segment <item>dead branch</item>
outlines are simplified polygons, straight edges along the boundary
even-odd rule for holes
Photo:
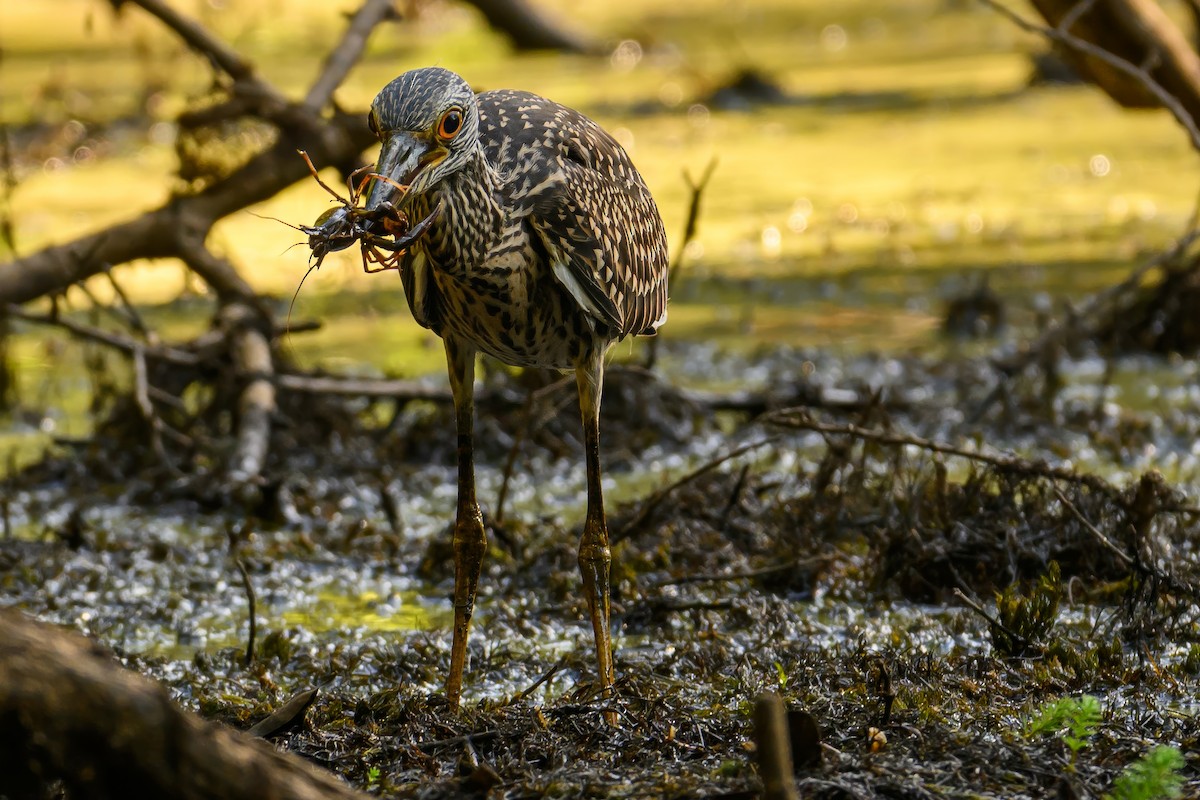
[[[176,707],[163,687],[116,664],[108,653],[77,635],[33,621],[16,611],[0,611],[0,717],[8,721],[0,729],[0,769],[7,793],[16,796],[43,796],[58,779],[71,797],[118,797],[149,796],[193,800],[273,797],[279,800],[323,800],[367,797],[301,759],[276,750],[262,740],[201,719]]]
[[[270,441],[271,419],[276,409],[276,393],[272,378],[274,373],[270,344],[266,336],[254,325],[256,317],[252,310],[239,304],[230,304],[222,309],[220,324],[228,332],[232,358],[236,374],[246,380],[239,402],[237,443],[230,463],[229,476],[236,483],[245,483],[259,477],[265,465]]]
[[[1036,338],[1023,344],[1017,352],[1011,355],[992,360],[1000,375],[997,384],[971,416],[974,420],[981,418],[1004,393],[1008,379],[1045,360],[1047,355],[1071,339],[1088,339],[1093,331],[1087,330],[1107,310],[1111,311],[1118,303],[1136,289],[1152,270],[1177,262],[1200,237],[1200,229],[1192,219],[1188,230],[1169,248],[1143,261],[1123,281],[1088,297],[1083,304],[1063,319],[1052,319]]]
[[[683,176],[690,189],[690,196],[683,237],[675,252],[675,256],[668,269],[668,287],[674,286],[677,275],[682,265],[686,251],[696,235],[702,195],[718,163],[717,157],[712,157],[698,181],[694,180],[686,169]],[[648,370],[652,370],[657,360],[660,339],[656,336],[649,340],[644,367]]]
[[[206,58],[217,68],[224,72],[235,81],[254,82],[260,84],[262,93],[270,96],[282,103],[285,99],[275,89],[261,81],[254,71],[251,64],[197,22],[186,17],[159,0],[115,0],[118,7],[129,1],[158,19],[173,32],[190,48]]]
[[[333,77],[345,75],[348,65],[361,54],[369,24],[376,25],[387,17],[391,0],[368,0],[354,19],[303,103],[292,103],[258,78],[248,63],[194,21],[174,11],[159,0],[131,0],[158,18],[194,49],[204,54],[235,81],[234,95],[256,99],[246,107],[281,128],[275,143],[239,168],[199,193],[173,197],[164,205],[128,221],[0,265],[0,304],[22,303],[51,294],[55,294],[106,269],[135,260],[180,258],[209,284],[223,301],[236,299],[256,305],[259,300],[246,282],[227,264],[196,256],[216,220],[273,196],[287,186],[309,177],[307,167],[294,155],[297,148],[305,149],[322,164],[351,162],[374,141],[361,113],[336,112],[323,118],[306,105],[327,98]]]
[[[309,177],[307,167],[295,155],[296,142],[288,135],[233,173],[199,194],[175,197],[165,205],[129,221],[67,243],[51,246],[25,257],[0,265],[0,304],[22,303],[59,292],[110,267],[141,259],[184,258],[199,232],[206,233],[219,218],[269,198],[285,187]],[[303,146],[310,152],[316,152],[322,163],[335,163],[353,159],[374,140],[361,114],[335,113]],[[229,292],[218,281],[213,288],[220,294]],[[253,296],[239,293],[238,298],[249,302]],[[212,272],[200,277],[212,278]]]
[[[646,498],[632,518],[610,537],[614,543],[623,540],[637,531],[673,492],[691,483],[725,463],[735,458],[773,443],[778,440],[777,435],[738,447],[729,452],[713,458],[669,484],[657,490]]]
[[[309,688],[301,691],[292,697],[274,712],[247,730],[248,735],[264,738],[269,738],[280,735],[295,727],[301,723],[307,710],[317,698],[319,691],[315,688]]]
[[[1070,501],[1062,491],[1055,487],[1054,492],[1058,500],[1099,543],[1112,553],[1124,564],[1128,567],[1134,563],[1134,559],[1114,543],[1089,520],[1079,509],[1075,504]]]
[[[675,258],[669,269],[668,283],[673,284],[684,258],[685,252],[696,236],[702,198],[705,190],[718,163],[718,159],[714,156],[708,164],[698,180],[694,180],[688,171],[684,170],[684,178],[690,190],[690,197],[684,232],[680,245],[676,252]]]
[[[1167,108],[1188,134],[1195,149],[1200,150],[1200,130],[1195,122],[1200,116],[1200,58],[1154,0],[1106,0],[1102,4],[1089,0],[1033,0],[1033,4],[1051,26],[1040,25],[1022,16],[997,0],[980,0],[1024,30],[1037,34],[1063,47],[1079,68],[1116,101],[1125,105],[1144,106],[1147,92],[1159,105]]]
[[[341,42],[327,57],[318,77],[306,95],[302,105],[311,112],[317,113],[330,102],[336,89],[340,86],[364,52],[368,38],[375,28],[383,22],[400,18],[391,0],[376,0],[364,4],[353,16]]]
[[[8,317],[36,324],[59,327],[78,338],[103,344],[131,355],[139,351],[146,357],[186,366],[196,366],[203,360],[201,355],[196,352],[163,345],[149,345],[123,335],[75,322],[68,318],[55,314],[41,314],[29,312],[17,305],[9,305],[4,308],[4,312]]]
[[[150,429],[151,445],[160,462],[172,472],[178,474],[178,469],[168,456],[163,443],[164,432],[169,432],[177,442],[189,447],[191,443],[188,437],[175,431],[165,424],[155,409],[152,401],[144,348],[136,347],[131,354],[134,367],[134,398],[140,413]]]
[[[417,381],[397,379],[348,378],[336,376],[281,373],[274,376],[275,385],[282,389],[303,394],[390,399],[401,401],[420,400],[441,403],[453,402],[450,390],[445,387],[430,386]]]
[[[1059,480],[1083,486],[1108,495],[1115,495],[1120,491],[1100,477],[1049,464],[1043,461],[1026,459],[1010,454],[980,452],[914,435],[886,430],[874,430],[850,423],[828,423],[814,419],[807,409],[786,409],[766,415],[763,423],[791,429],[815,431],[825,436],[845,435],[857,439],[890,446],[912,446],[929,452],[959,457],[989,466],[1006,473]]]

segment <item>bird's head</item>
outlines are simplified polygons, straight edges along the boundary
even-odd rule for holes
[[[368,119],[371,128],[383,145],[374,171],[389,180],[375,180],[368,197],[367,210],[374,210],[385,202],[403,205],[393,200],[397,191],[393,183],[409,187],[408,195],[416,195],[426,191],[466,164],[478,140],[479,116],[474,93],[462,78],[448,69],[429,67],[406,72],[389,83],[372,102]]]

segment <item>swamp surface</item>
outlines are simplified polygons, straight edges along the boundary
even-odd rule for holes
[[[784,2],[612,5],[588,0],[570,21],[612,43],[612,58],[516,56],[458,7],[432,4],[413,22],[381,34],[338,98],[356,108],[402,69],[432,62],[453,67],[481,87],[523,86],[579,107],[616,132],[648,179],[673,238],[682,232],[691,174],[718,158],[651,371],[645,341],[615,347],[602,420],[613,564],[617,697],[598,698],[575,556],[585,499],[582,449],[573,387],[483,362],[477,430],[479,489],[490,531],[462,710],[449,711],[440,692],[449,659],[455,428],[446,403],[294,398],[280,407],[265,481],[251,492],[228,492],[214,462],[163,463],[129,399],[130,368],[121,356],[42,329],[18,327],[7,343],[16,401],[0,425],[5,471],[0,510],[0,603],[86,633],[204,717],[247,729],[305,688],[319,689],[305,720],[274,741],[385,797],[758,797],[751,709],[768,689],[818,721],[823,747],[798,748],[797,780],[805,798],[1121,796],[1132,766],[1178,751],[1161,784],[1200,794],[1198,513],[1200,368],[1194,359],[1070,339],[1035,367],[1007,377],[1000,368],[1073,303],[1116,282],[1186,229],[1200,175],[1184,136],[1163,113],[1124,113],[1087,86],[1029,86],[1030,53],[1041,49],[985,9],[958,3]],[[174,164],[165,115],[201,91],[204,73],[141,24],[76,2],[5,7],[0,101],[19,142],[13,217],[22,249],[110,223],[166,197]],[[309,368],[445,384],[440,343],[413,323],[394,275],[366,276],[352,257],[331,257],[300,293],[293,316],[323,326],[290,338],[296,363]],[[317,69],[301,55],[326,48],[336,9],[289,3],[294,25],[274,25],[271,4],[196,5],[283,87],[298,91]],[[255,286],[287,299],[306,267],[293,232],[264,216],[307,223],[326,205],[319,187],[305,184],[219,226],[218,236]],[[204,329],[211,306],[173,263],[134,265],[121,281],[155,329],[181,336]],[[778,84],[772,103],[729,89],[747,68]],[[255,604],[255,659],[245,664],[250,584]],[[222,442],[229,420],[213,419],[191,433]],[[73,292],[67,299],[81,319],[94,316]],[[51,7],[79,24],[48,26]]]

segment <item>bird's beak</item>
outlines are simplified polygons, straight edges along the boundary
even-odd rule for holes
[[[427,167],[445,157],[444,149],[427,138],[410,132],[399,131],[389,134],[384,142],[373,172],[383,177],[373,180],[366,206],[367,211],[374,211],[387,201],[399,208],[404,201],[395,197],[400,190],[396,186],[410,187]],[[421,187],[414,187],[418,192]]]

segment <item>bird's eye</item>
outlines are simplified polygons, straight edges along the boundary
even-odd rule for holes
[[[368,126],[372,134],[378,138],[380,132],[377,118],[373,109],[368,115]]]
[[[463,121],[463,115],[460,109],[452,108],[443,114],[439,122],[437,130],[437,135],[440,139],[449,140],[453,138],[461,129]]]

